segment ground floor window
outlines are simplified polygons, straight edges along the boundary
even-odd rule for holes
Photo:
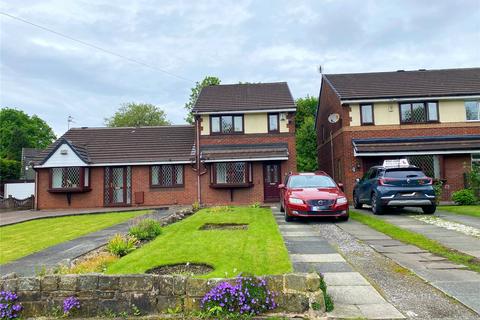
[[[59,167],[57,168],[51,168],[50,173],[51,189],[58,190],[82,190],[89,187],[89,168],[79,167]]]
[[[179,187],[184,185],[184,174],[183,165],[158,165],[151,167],[151,186],[166,187]]]
[[[479,170],[480,170],[480,153],[474,153],[470,156],[472,156],[472,168],[474,167]]]
[[[429,177],[439,179],[440,177],[440,163],[439,156],[435,155],[416,155],[414,156],[408,156],[407,158],[410,164],[414,165],[422,169],[423,172]]]
[[[223,163],[214,163],[212,166],[212,173],[211,180],[212,184],[219,185],[243,185],[251,183],[251,164],[247,162],[225,162]]]

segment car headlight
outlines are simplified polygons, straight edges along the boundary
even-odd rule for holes
[[[346,197],[339,197],[338,199],[337,197],[336,204],[338,205],[342,205],[347,203],[348,201]]]
[[[296,198],[289,198],[289,203],[294,204],[304,204],[304,201],[300,199]]]

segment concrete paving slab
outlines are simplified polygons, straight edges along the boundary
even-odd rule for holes
[[[285,242],[290,241],[305,241],[314,242],[318,242],[323,240],[324,239],[317,234],[314,236],[306,236],[302,237],[294,236],[285,236],[285,234],[283,232],[281,233],[283,237]]]
[[[352,272],[354,271],[348,263],[344,262],[331,262],[317,263],[299,262],[295,262],[291,264],[293,264],[293,268],[295,272],[317,272],[321,273],[332,272]]]
[[[358,272],[323,272],[324,279],[328,286],[335,286],[356,285],[363,285],[370,286],[369,282]]]
[[[345,262],[345,260],[340,254],[336,253],[333,253],[329,254],[292,254],[290,255],[292,263],[293,262],[307,262],[311,263],[328,262]]]
[[[405,317],[394,307],[388,303],[382,303],[380,304],[368,304],[358,305],[358,307],[362,313],[363,316],[368,319],[405,319]]]
[[[384,253],[423,253],[428,252],[415,246],[409,245],[388,246],[376,245],[371,245],[377,252]]]
[[[306,241],[286,241],[285,243],[288,250],[290,252],[293,254],[319,254],[336,253],[338,252],[327,243],[320,242]]]
[[[387,240],[391,239],[391,238],[385,235],[381,234],[374,234],[370,235],[355,235],[356,237],[357,238],[361,240],[383,240],[381,239]]]
[[[461,282],[480,281],[480,275],[474,271],[459,269],[454,270],[446,269],[425,269],[423,270],[417,270],[416,273],[423,278],[431,282],[439,282],[437,281],[446,282]]]
[[[285,237],[303,237],[318,236],[318,233],[311,231],[300,232],[292,231],[286,231],[281,234]]]
[[[480,315],[480,300],[479,296],[480,288],[480,281],[451,282],[445,282],[440,281],[432,283],[432,284],[449,295],[458,300],[469,307]]]
[[[386,302],[380,294],[371,286],[330,286],[332,287],[327,287],[327,291],[332,297],[334,301],[343,304],[353,304],[357,305],[366,304],[381,304]]]
[[[333,311],[327,313],[328,320],[329,319],[360,319],[364,316],[360,309],[356,305],[335,303],[335,306]]]
[[[424,266],[428,269],[464,269],[467,267],[466,266],[458,264],[456,264],[448,262],[444,261],[446,262],[440,261],[442,262],[428,262],[424,263]]]

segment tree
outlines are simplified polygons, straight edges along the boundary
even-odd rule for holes
[[[304,121],[305,118],[310,117],[315,117],[317,107],[318,103],[318,98],[306,95],[308,96],[304,98],[300,98],[296,100],[297,110],[295,118],[296,129],[298,130],[303,125]]]
[[[193,124],[194,122],[193,113],[192,115],[192,110],[201,91],[204,87],[212,85],[219,85],[221,82],[219,78],[212,76],[207,76],[200,82],[196,82],[196,86],[191,89],[191,93],[189,99],[189,100],[185,105],[185,110],[186,108],[188,113],[186,118],[185,119],[188,123]]]
[[[135,103],[131,102],[122,104],[116,113],[111,118],[105,118],[105,124],[109,127],[127,127],[150,126],[170,125],[170,122],[166,118],[165,112],[153,104],[143,103]]]
[[[313,116],[304,117],[302,125],[297,131],[296,136],[297,166],[298,171],[303,172],[311,172],[317,170],[318,166],[317,159],[317,145],[316,134],[314,126],[315,121]]]
[[[16,160],[12,160],[4,159],[0,158],[0,181],[2,181],[10,179],[18,179],[20,174],[21,168],[21,162]]]
[[[21,152],[23,147],[36,148],[43,149],[50,145],[56,137],[51,127],[46,122],[35,115],[31,116],[20,110],[9,108],[2,108],[0,111],[0,158],[19,161],[21,160]]]

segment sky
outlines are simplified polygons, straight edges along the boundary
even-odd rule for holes
[[[186,113],[184,106],[195,83],[208,75],[219,77],[223,83],[287,81],[295,98],[318,95],[321,79],[318,69],[321,64],[324,73],[342,73],[470,67],[480,67],[480,0],[376,0],[336,1],[332,0],[294,1],[237,0],[233,1],[147,1],[82,0],[0,1],[0,12],[14,16],[100,48],[96,49],[0,14],[0,107],[13,107],[43,118],[59,136],[67,130],[68,115],[74,118],[73,126],[103,126],[105,118],[113,115],[121,103],[132,102],[152,103],[163,109],[172,123],[183,124]]]

